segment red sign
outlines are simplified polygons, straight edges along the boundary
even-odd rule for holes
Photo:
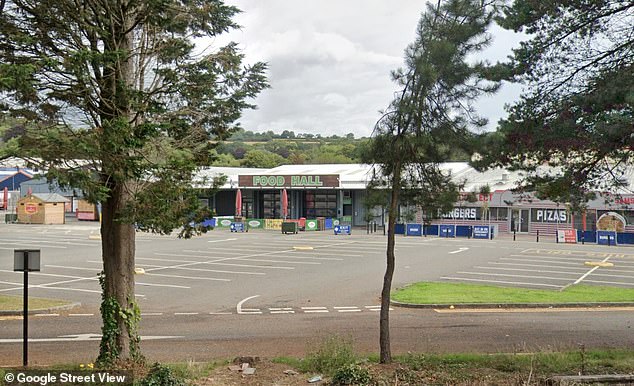
[[[34,214],[38,211],[38,207],[37,203],[26,203],[25,206],[25,212],[28,214]]]
[[[576,230],[572,229],[568,229],[564,230],[557,230],[557,236],[558,242],[565,243],[577,243]]]

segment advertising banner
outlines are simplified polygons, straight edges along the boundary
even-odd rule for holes
[[[567,229],[563,230],[557,230],[557,241],[560,243],[577,243],[577,239],[576,230],[572,229]]]
[[[490,231],[489,226],[485,226],[477,225],[473,227],[473,238],[476,239],[489,239],[490,235]]]

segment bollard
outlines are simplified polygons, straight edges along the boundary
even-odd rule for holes
[[[372,232],[376,233],[377,229],[377,223],[375,222],[373,223],[373,227],[374,231]]]
[[[516,241],[516,232],[514,229],[513,236],[513,241]]]
[[[386,226],[387,225],[383,224],[383,231],[384,237],[386,234]]]
[[[536,242],[539,242],[539,230],[537,230]]]
[[[370,223],[367,223],[366,226],[366,231],[368,235],[370,232]]]
[[[585,243],[585,232],[582,232],[581,237],[581,242],[583,246]]]

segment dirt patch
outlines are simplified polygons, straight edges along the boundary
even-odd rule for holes
[[[228,368],[233,365],[222,366],[214,370],[208,377],[196,381],[194,385],[201,386],[234,386],[238,385],[259,386],[285,386],[308,385],[308,379],[314,375],[308,374],[303,374],[289,366],[284,364],[274,363],[268,360],[261,360],[253,365],[256,371],[253,375],[244,375],[241,373]],[[327,383],[323,381],[315,384],[320,385],[324,385]],[[291,374],[285,374],[286,371]]]
[[[528,374],[500,372],[493,369],[480,368],[476,370],[461,371],[457,369],[433,369],[413,370],[400,364],[383,365],[373,364],[365,364],[373,379],[373,385],[382,386],[389,386],[393,385],[406,386],[433,385],[468,385],[472,386],[485,385],[538,385],[545,381],[533,377],[528,384]],[[228,365],[217,368],[208,376],[195,382],[196,386],[285,386],[312,385],[307,381],[316,374],[302,373],[285,364],[275,363],[268,360],[261,360],[254,365],[256,372],[252,375],[244,375],[240,372],[230,370]],[[311,384],[321,386],[330,385],[330,378],[324,376],[322,381]],[[290,371],[290,375],[286,373]]]

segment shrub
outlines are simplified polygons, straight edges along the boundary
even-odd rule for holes
[[[332,375],[340,368],[346,365],[355,364],[357,359],[354,353],[351,340],[343,338],[339,336],[332,336],[327,338],[318,346],[317,350],[308,354],[302,366],[304,371],[320,372],[328,375]]]
[[[150,370],[147,376],[140,382],[140,386],[185,386],[185,381],[174,374],[171,368],[162,365],[158,363],[155,363]]]
[[[337,370],[334,374],[332,378],[332,384],[337,386],[342,385],[354,385],[363,386],[370,385],[372,381],[372,377],[367,369],[356,364],[347,364]]]

